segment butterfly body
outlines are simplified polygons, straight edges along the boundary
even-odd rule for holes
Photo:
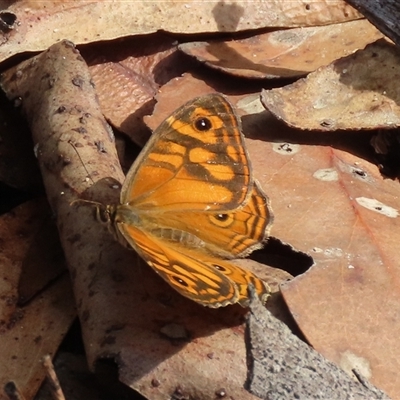
[[[261,247],[266,238],[272,219],[268,198],[252,176],[250,162],[245,148],[239,120],[230,104],[222,95],[212,94],[195,99],[178,109],[157,128],[128,173],[121,192],[121,204],[107,207],[106,211],[116,230],[156,272],[181,294],[203,305],[217,307],[238,303],[244,306],[248,304],[247,286],[252,284],[261,299],[265,300],[269,292],[266,284],[252,273],[225,259],[242,257]]]

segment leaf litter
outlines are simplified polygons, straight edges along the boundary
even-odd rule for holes
[[[400,122],[399,112],[400,92],[394,83],[399,79],[399,72],[400,52],[396,46],[383,40],[372,44],[354,54],[333,62],[330,66],[322,67],[305,78],[287,86],[263,92],[263,103],[276,117],[285,121],[288,125],[302,129],[330,131],[335,131],[341,129],[351,130],[372,129],[388,129],[398,127]]]
[[[357,20],[323,26],[305,27],[281,30],[277,30],[243,39],[239,39],[226,41],[218,40],[203,42],[191,42],[180,44],[178,49],[194,57],[208,66],[239,77],[258,78],[289,78],[302,76],[366,46],[366,45],[384,36],[366,20]]]
[[[82,44],[114,39],[128,36],[150,34],[161,30],[172,33],[189,34],[208,32],[232,32],[269,27],[280,27],[320,25],[357,19],[362,16],[344,1],[326,2],[312,2],[301,0],[282,2],[278,0],[266,2],[260,0],[248,2],[244,8],[242,1],[232,1],[228,4],[219,0],[200,2],[193,0],[173,0],[156,2],[152,1],[136,1],[134,8],[130,2],[105,2],[78,0],[72,2],[23,0],[14,2],[6,10],[16,18],[15,28],[6,33],[0,49],[0,62],[16,54],[31,51],[42,51],[59,41],[67,38],[77,44]]]
[[[360,66],[369,57],[362,51],[320,69],[294,85],[304,85],[281,102],[268,98],[274,91],[263,91],[263,101],[273,113],[263,108],[259,98],[259,83],[217,77],[204,69],[167,82],[178,71],[157,82],[158,63],[175,63],[176,45],[173,41],[158,50],[156,37],[153,54],[149,57],[139,51],[130,59],[129,53],[120,60],[108,58],[108,64],[98,60],[90,64],[99,90],[101,107],[107,119],[124,131],[130,109],[139,110],[144,104],[150,104],[125,131],[134,131],[143,114],[150,113],[155,93],[160,90],[154,116],[146,121],[153,126],[169,112],[191,98],[212,91],[226,92],[241,114],[255,175],[271,199],[275,216],[272,235],[296,250],[312,257],[314,264],[307,272],[280,286],[283,296],[303,335],[316,350],[352,374],[357,373],[395,397],[399,390],[395,372],[398,368],[395,339],[397,335],[395,320],[398,310],[396,248],[398,182],[383,179],[376,164],[376,156],[370,142],[373,133],[357,132],[357,137],[349,132],[336,132],[338,120],[342,129],[353,129],[363,120],[341,119],[346,113],[334,113],[329,107],[318,115],[319,129],[302,107],[297,111],[298,125],[288,122],[297,112],[283,114],[278,108],[287,103],[307,104],[308,79],[341,63],[340,67]],[[89,206],[70,207],[73,198],[95,199],[106,202],[117,201],[117,190],[123,178],[113,145],[113,140],[90,88],[90,76],[80,62],[75,72],[68,71],[78,54],[65,42],[43,55],[54,69],[22,69],[14,76],[12,71],[2,77],[2,86],[11,100],[22,96],[24,111],[30,122],[49,194],[50,202],[57,215],[60,233],[71,274],[89,363],[92,367],[99,358],[113,355],[120,366],[120,379],[150,399],[164,398],[165,394],[187,397],[201,392],[208,399],[221,393],[240,398],[255,398],[243,389],[247,371],[243,338],[243,310],[233,307],[222,310],[207,310],[197,306],[176,294],[131,252],[125,250],[94,222]],[[282,273],[276,275],[263,265],[250,260],[250,265],[277,290],[281,282],[291,278]],[[312,25],[322,24],[326,14],[297,14],[298,18],[282,12],[291,23],[284,26],[308,26],[308,16],[314,15]],[[381,42],[368,47],[365,52],[374,47],[378,60],[391,57],[392,50]],[[132,71],[149,68],[154,71],[149,82],[140,83],[141,79],[129,79]],[[119,106],[116,113],[107,97],[107,87],[114,83],[113,92]],[[34,82],[37,76],[46,76],[57,77],[57,85],[50,79],[50,88]],[[122,90],[125,86],[139,94],[135,105]],[[346,3],[337,2],[335,12],[329,12],[340,20]],[[86,127],[81,124],[85,112],[96,117]],[[41,133],[60,132],[49,140],[37,136]],[[378,124],[366,128],[374,128],[388,122],[378,114]],[[278,295],[268,307],[279,307]],[[294,62],[293,69],[304,71],[299,57],[299,66]],[[189,62],[176,71],[194,68]],[[54,113],[61,106],[66,107],[67,113]],[[321,81],[319,86],[321,98],[326,82]],[[28,100],[24,95],[29,92],[38,96]],[[298,10],[305,10],[305,3],[297,2]],[[276,115],[293,126],[288,126],[277,120]],[[388,106],[395,119],[398,110]],[[310,103],[321,101],[316,93]],[[316,129],[320,132],[306,132],[301,129]],[[23,85],[19,79],[22,71],[25,81]],[[335,124],[320,123],[334,119]],[[11,77],[19,77],[17,86]],[[349,81],[357,82],[355,73]],[[226,365],[234,366],[227,373]]]

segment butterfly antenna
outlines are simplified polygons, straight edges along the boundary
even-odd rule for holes
[[[93,186],[95,184],[92,178],[91,179],[91,175],[86,167],[86,166],[81,157],[79,153],[79,152],[74,144],[71,140],[68,140],[68,142],[72,147],[76,153],[78,157],[81,162],[81,163],[87,174],[88,179],[92,182]]]
[[[96,214],[100,213],[99,212],[100,207],[103,207],[102,203],[94,201],[82,199],[75,199],[77,200],[73,200],[70,204],[71,206],[77,204],[81,203],[84,204],[88,204],[95,205],[96,207]],[[88,179],[92,182],[93,186],[95,184],[92,178],[91,177],[89,172],[79,153],[79,152],[74,144],[70,139],[68,142],[72,147],[76,153],[80,161],[87,174]]]

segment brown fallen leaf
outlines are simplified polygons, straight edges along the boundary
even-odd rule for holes
[[[45,377],[45,372],[40,365],[40,358],[48,352],[54,355],[75,317],[74,303],[68,279],[60,276],[65,269],[62,256],[59,251],[58,235],[53,232],[49,217],[49,207],[43,199],[38,199],[23,204],[0,217],[0,236],[1,240],[0,257],[2,261],[0,267],[0,394],[7,383],[14,382],[7,386],[21,392],[26,398],[31,399]]]
[[[399,271],[397,258],[399,223],[398,199],[400,195],[400,188],[397,182],[383,179],[376,166],[366,161],[367,153],[361,158],[350,153],[361,153],[363,142],[359,134],[353,134],[353,146],[349,140],[345,151],[317,144],[327,135],[307,134],[297,130],[297,143],[311,143],[311,145],[292,143],[296,140],[295,131],[285,131],[284,127],[271,132],[271,127],[265,123],[265,128],[272,143],[253,141],[248,143],[249,152],[257,159],[262,157],[265,161],[263,174],[257,176],[270,197],[275,215],[273,234],[282,241],[311,256],[315,263],[309,271],[281,286],[281,290],[292,314],[309,343],[327,358],[348,371],[354,368],[375,385],[396,398],[400,390],[397,372],[400,366],[396,355],[399,351],[398,337],[400,333],[398,319],[400,314]],[[342,147],[345,135],[331,134],[331,146]],[[291,138],[291,143],[285,143],[284,135]],[[368,137],[363,140],[368,146]]]
[[[316,349],[346,370],[356,368],[368,379],[394,397],[399,393],[400,385],[396,378],[399,365],[397,358],[392,356],[400,349],[396,338],[400,333],[396,322],[400,311],[400,299],[398,283],[399,266],[397,262],[398,200],[400,193],[398,183],[383,180],[376,167],[347,153],[334,151],[327,175],[338,173],[338,179],[331,182],[320,197],[322,205],[329,200],[330,207],[341,210],[338,216],[333,210],[321,217],[319,207],[313,206],[313,220],[325,227],[318,234],[314,228],[314,244],[308,251],[313,257],[316,265],[308,272],[282,288],[283,295],[305,336]],[[304,224],[301,228],[304,236],[308,228]]]
[[[151,113],[154,106],[154,98],[160,86],[173,78],[182,74],[191,64],[190,60],[177,51],[175,40],[162,34],[156,34],[145,37],[136,37],[109,43],[108,45],[94,46],[87,47],[82,50],[82,55],[89,66],[90,73],[96,86],[96,92],[98,96],[102,112],[107,120],[117,129],[126,134],[136,143],[143,146],[149,136],[149,131],[143,123],[143,116]]]
[[[179,49],[185,53],[194,57],[211,67],[239,77],[260,78],[298,77],[340,58],[349,55],[384,36],[366,20],[359,20],[342,23],[316,27],[305,27],[276,31],[255,35],[249,38],[238,40],[222,41],[214,40],[206,42],[191,42],[180,44]]]
[[[0,217],[1,256],[2,262],[0,266],[1,281],[0,290],[0,331],[9,323],[10,317],[16,313],[16,307],[25,303],[42,290],[53,280],[64,272],[65,268],[57,233],[55,234],[48,205],[44,199],[37,199],[23,204]],[[47,250],[46,245],[50,246]]]
[[[400,51],[396,46],[385,41],[381,40],[352,55],[336,61],[326,67],[322,67],[305,78],[285,87],[263,91],[262,98],[263,104],[278,118],[283,120],[289,125],[303,129],[331,131],[342,129],[349,129],[358,130],[362,129],[393,128],[398,127],[400,123],[399,91],[396,84],[399,80]]]
[[[0,389],[3,394],[4,387],[14,387],[26,399],[32,399],[46,376],[46,372],[40,362],[41,358],[46,354],[54,355],[59,345],[72,323],[76,315],[69,277],[65,275],[61,278],[56,280],[44,291],[25,306],[17,310],[14,318],[14,322],[9,325],[8,329],[2,332],[0,336]]]
[[[151,115],[144,117],[144,121],[149,128],[153,131],[162,121],[162,120],[185,102],[195,97],[217,92],[225,93],[225,94],[233,104],[238,115],[247,117],[251,114],[259,115],[259,113],[270,114],[261,103],[259,92],[254,93],[254,89],[249,80],[238,81],[230,77],[226,77],[222,80],[212,75],[201,75],[191,72],[187,72],[180,77],[172,80],[160,88],[158,97],[168,97],[168,101],[158,102],[155,107],[155,112]],[[270,123],[276,122],[276,119],[271,114]],[[244,128],[244,135],[248,137],[248,132]],[[258,127],[264,131],[264,127]],[[242,123],[247,123],[243,119]],[[256,136],[256,131],[252,133]]]
[[[340,400],[345,398],[366,399],[390,399],[386,394],[369,384],[365,385],[347,374],[336,365],[328,361],[322,356],[290,331],[287,326],[277,319],[263,307],[261,303],[253,294],[246,326],[246,345],[249,370],[247,385],[250,391],[261,398],[270,400],[288,398],[311,399],[323,398]]]
[[[182,77],[172,80],[160,88],[158,98],[166,97],[169,101],[158,101],[155,106],[153,114],[144,117],[144,121],[149,128],[153,131],[160,125],[162,121],[181,105],[193,98],[220,91],[223,92],[224,84],[215,79],[205,81],[190,73],[184,73]]]
[[[217,0],[202,2],[189,0],[184,3],[180,0],[158,1],[136,1],[133,7],[131,2],[123,2],[119,1],[107,2],[76,0],[72,2],[22,0],[13,3],[5,10],[16,18],[15,28],[2,33],[3,39],[0,48],[0,61],[22,52],[43,50],[55,43],[66,38],[78,44],[107,40],[133,35],[147,34],[162,30],[175,33],[230,32],[268,27],[280,27],[321,25],[360,18],[360,14],[342,0],[333,2],[327,1],[311,2],[304,0],[294,0],[286,3],[276,0],[268,2],[257,0],[245,4],[241,1],[233,1],[228,4]]]

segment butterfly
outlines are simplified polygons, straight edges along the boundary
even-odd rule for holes
[[[128,172],[121,191],[120,204],[106,206],[101,217],[107,220],[119,238],[126,241],[163,279],[182,295],[202,305],[215,308],[237,303],[245,307],[249,304],[248,285],[253,285],[257,294],[264,302],[270,293],[267,284],[251,272],[241,268],[228,260],[246,256],[254,250],[261,248],[268,235],[273,218],[268,198],[254,179],[241,128],[241,123],[232,106],[226,98],[219,94],[210,94],[195,99],[180,107],[157,128]]]

